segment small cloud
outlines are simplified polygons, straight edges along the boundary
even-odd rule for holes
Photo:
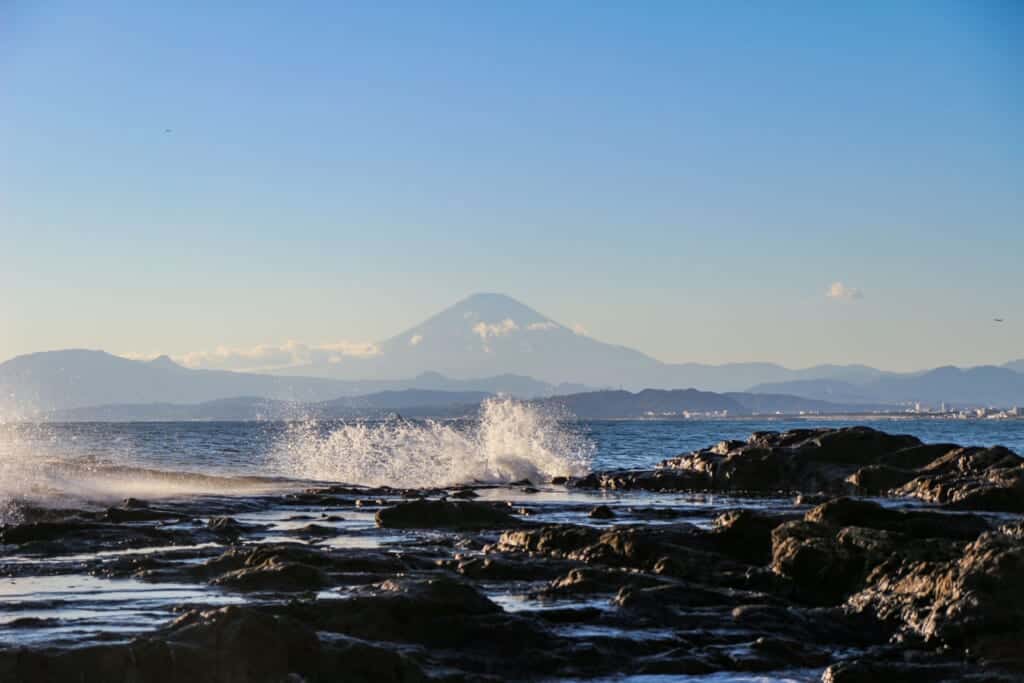
[[[150,361],[159,357],[164,354],[157,352],[146,353],[144,352],[122,352],[117,354],[118,356],[129,360],[142,361]]]
[[[491,337],[500,337],[509,334],[518,330],[519,328],[516,322],[510,319],[506,319],[498,323],[489,323],[479,322],[470,329],[481,338],[485,342]]]
[[[860,289],[848,286],[838,281],[831,284],[826,293],[827,298],[838,300],[854,300],[863,298],[863,293]]]
[[[588,330],[580,323],[574,323],[571,328],[574,333],[581,336],[588,336],[589,334]]]
[[[420,344],[423,340],[423,335],[417,334],[411,337],[409,341],[409,345],[414,347]]]
[[[552,321],[545,321],[543,322],[538,322],[532,323],[527,326],[527,329],[531,331],[544,331],[556,329],[560,326],[558,324]]]
[[[328,354],[327,362],[334,364],[341,362],[343,358],[371,358],[381,354],[381,350],[376,344],[369,342],[362,342],[342,341],[334,343],[310,347],[310,357],[314,364],[323,361],[324,354]]]

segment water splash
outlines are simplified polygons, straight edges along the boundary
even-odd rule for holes
[[[491,399],[482,404],[478,419],[468,424],[431,421],[412,421],[397,417],[380,422],[360,422],[337,425],[308,421],[294,425],[269,456],[272,469],[286,476],[361,485],[412,488],[450,485],[473,482],[506,483],[526,479],[538,482],[548,481],[555,476],[575,476],[588,472],[595,446],[572,430],[561,414],[527,403],[506,399]]]
[[[37,426],[12,422],[0,423],[0,524],[20,522],[25,504],[46,498],[47,484],[45,456],[40,457],[37,444],[44,444],[49,440],[47,434]]]
[[[155,499],[203,495],[242,495],[277,491],[288,486],[285,482],[262,476],[262,471],[245,476],[226,476],[186,470],[165,470],[148,467],[135,455],[131,446],[115,439],[100,447],[88,437],[79,441],[77,436],[45,424],[3,423],[0,427],[0,525],[26,521],[26,510],[103,507],[127,497]]]

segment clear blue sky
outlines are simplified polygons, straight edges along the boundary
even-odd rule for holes
[[[473,291],[502,291],[567,324],[581,324],[597,339],[630,345],[668,361],[774,360],[796,367],[822,362],[864,362],[891,369],[1006,361],[1024,354],[1024,6],[1016,2],[421,2],[392,3],[272,2],[238,3],[6,0],[0,7],[0,356],[81,345],[118,352],[182,354],[221,346],[373,340],[390,336]],[[826,297],[835,281],[862,297]]]

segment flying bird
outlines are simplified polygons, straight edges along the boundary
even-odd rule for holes
[[[173,132],[172,129],[168,128],[164,130],[165,135]]]
[[[1005,319],[1001,318],[993,318],[993,321],[997,323],[1003,323]]]

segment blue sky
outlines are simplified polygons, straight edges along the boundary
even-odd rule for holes
[[[383,339],[474,291],[502,291],[599,339],[635,347],[667,361],[864,362],[890,369],[997,362],[1024,356],[1024,289],[1019,272],[1024,239],[1024,10],[1014,2],[717,3],[645,2],[248,3],[244,13],[230,3],[36,2],[13,0],[0,8],[0,355],[76,346],[122,352],[175,354],[294,341],[317,344]],[[836,281],[861,296],[826,297]]]

